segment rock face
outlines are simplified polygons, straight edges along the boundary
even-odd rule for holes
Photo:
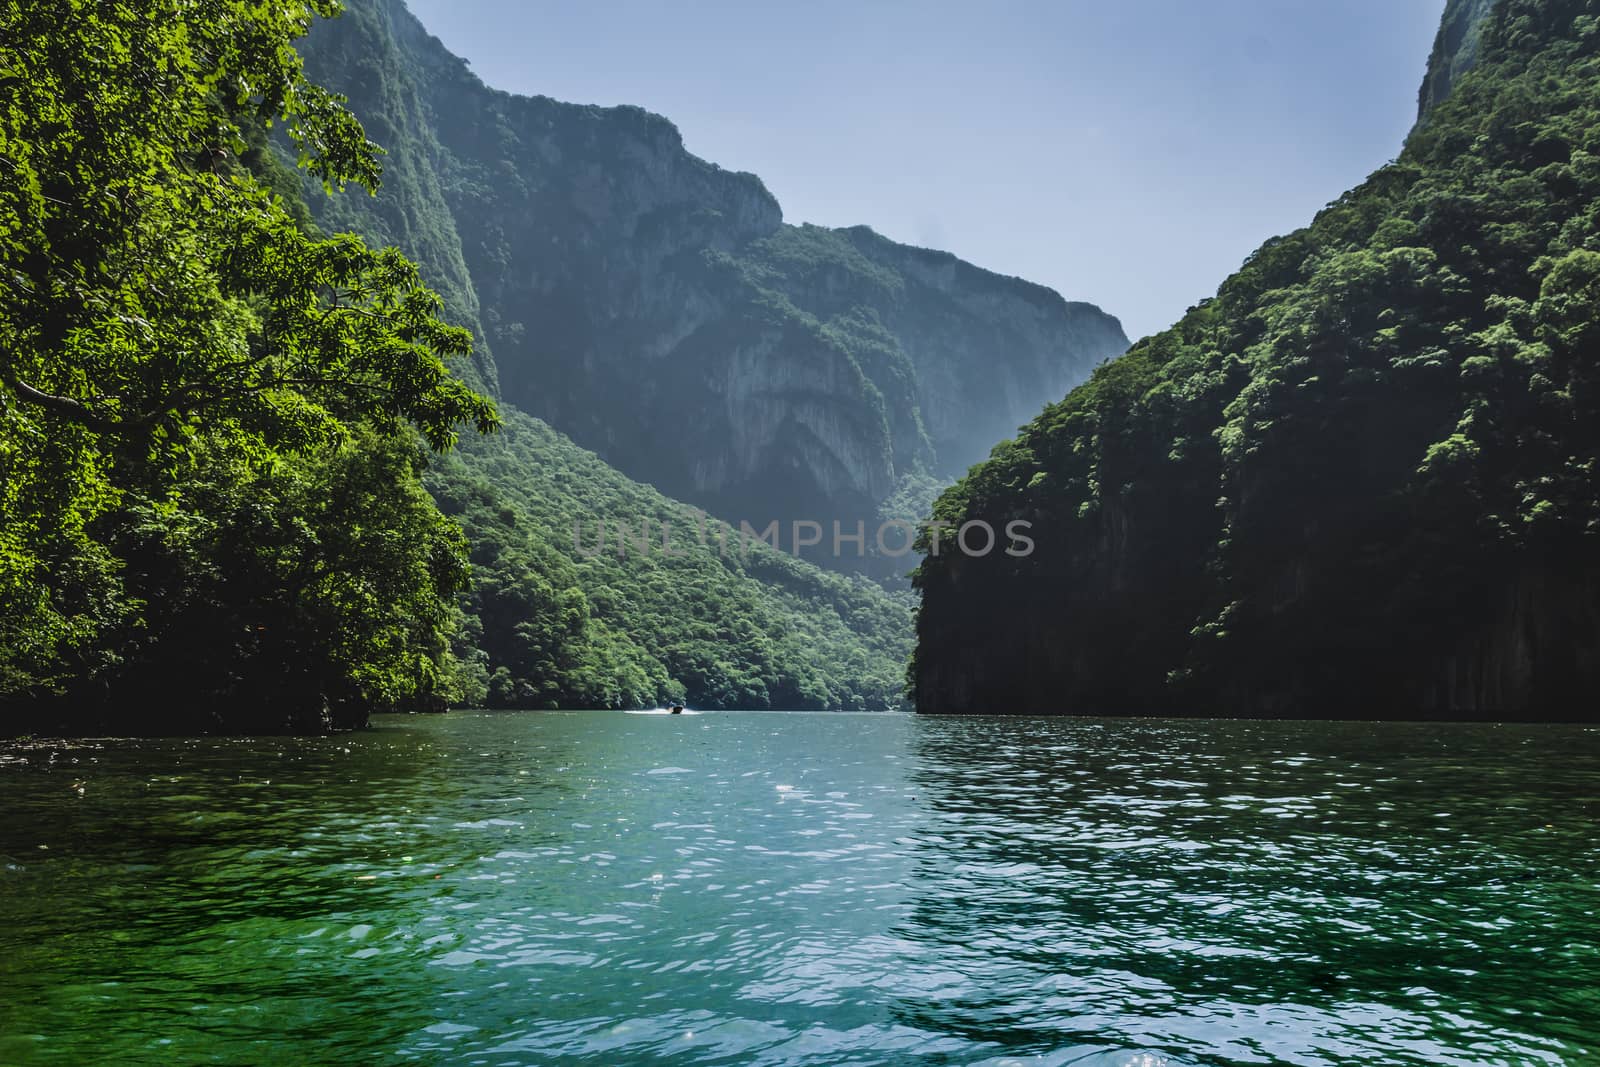
[[[868,230],[785,226],[778,203],[755,176],[727,171],[687,153],[673,124],[635,107],[601,108],[510,95],[487,88],[395,0],[356,0],[342,18],[317,26],[303,48],[312,77],[346,94],[372,137],[390,151],[384,189],[377,199],[311,197],[321,223],[391,241],[419,260],[456,315],[480,338],[480,374],[509,402],[546,420],[629,475],[731,520],[873,518],[896,490],[917,479],[948,480],[1128,342],[1116,320],[1090,305],[1069,303],[1048,289],[981,270],[947,254],[899,245]]]
[[[1481,32],[1497,0],[1449,0],[1430,58],[1419,96],[1418,120],[1422,122],[1437,105],[1447,98],[1456,81],[1474,66],[1478,55]]]

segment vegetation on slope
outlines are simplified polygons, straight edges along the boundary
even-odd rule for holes
[[[1585,713],[1600,675],[1600,3],[1592,0],[1502,0],[1481,30],[1476,66],[1413,134],[1400,158],[1322,212],[1310,227],[1264,245],[1217,293],[1168,331],[1144,340],[1007,441],[937,503],[944,520],[1031,518],[1038,549],[1029,559],[928,557],[917,580],[924,593],[913,678],[919,710],[1242,714]]]
[[[910,592],[891,595],[867,581],[830,574],[708,519],[702,527],[694,510],[626,478],[539,421],[507,408],[505,432],[434,461],[425,481],[445,512],[461,523],[470,543],[475,580],[461,598],[465,621],[456,643],[466,682],[462,699],[498,707],[637,707],[675,698],[706,708],[845,708],[879,710],[899,706],[911,636]]]

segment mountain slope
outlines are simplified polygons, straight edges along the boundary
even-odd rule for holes
[[[723,538],[708,524],[704,541],[689,508],[628,479],[539,421],[507,409],[503,432],[433,461],[424,481],[444,512],[461,524],[468,536],[475,575],[456,652],[467,665],[469,701],[501,707],[637,707],[677,698],[705,708],[891,708],[899,706],[910,643],[909,593],[892,596],[868,581],[831,574],[737,534]]]
[[[350,96],[352,107],[391,156],[379,200],[311,198],[320,223],[391,239],[424,265],[483,342],[504,399],[544,419],[622,471],[735,520],[873,518],[885,499],[919,476],[949,479],[981,457],[985,448],[1128,343],[1115,319],[1088,305],[1068,303],[1048,289],[981,270],[948,255],[898,245],[866,230],[784,226],[779,205],[755,176],[724,171],[689,154],[671,122],[633,107],[596,108],[506,94],[487,88],[394,0],[355,0],[342,18],[319,25],[305,44],[309,72]]]
[[[1049,408],[941,499],[936,512],[947,521],[1032,519],[1038,547],[1030,558],[937,556],[923,561],[914,684],[918,710],[1277,715],[1591,715],[1600,668],[1600,164],[1600,4],[1590,0],[1501,0],[1481,27],[1475,64],[1411,136],[1401,157],[1322,212],[1308,228],[1267,243],[1210,299]]]

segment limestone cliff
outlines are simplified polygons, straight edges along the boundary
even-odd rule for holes
[[[419,260],[483,340],[485,378],[497,381],[503,399],[546,420],[628,474],[732,519],[871,517],[909,476],[949,479],[1128,342],[1115,318],[1035,285],[982,270],[947,254],[902,246],[865,229],[785,226],[779,206],[756,176],[726,171],[689,153],[670,121],[634,107],[603,108],[511,95],[487,87],[395,0],[355,0],[342,18],[317,26],[304,49],[312,77],[341,91],[389,155],[384,190],[372,201],[321,208],[321,221],[391,240]]]
[[[1447,97],[1455,84],[1477,61],[1481,33],[1497,0],[1449,0],[1438,31],[1419,94],[1418,119],[1423,121],[1433,109]]]

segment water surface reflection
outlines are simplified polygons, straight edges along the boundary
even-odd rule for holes
[[[678,717],[553,712],[387,720],[370,733],[331,739],[22,745],[0,749],[0,1063],[653,1062],[768,1064],[935,1063],[1559,1063],[1582,1059],[1597,1044],[1600,959],[1592,932],[1600,860],[1590,839],[1600,779],[1600,734],[1573,728],[982,719],[750,713]]]

